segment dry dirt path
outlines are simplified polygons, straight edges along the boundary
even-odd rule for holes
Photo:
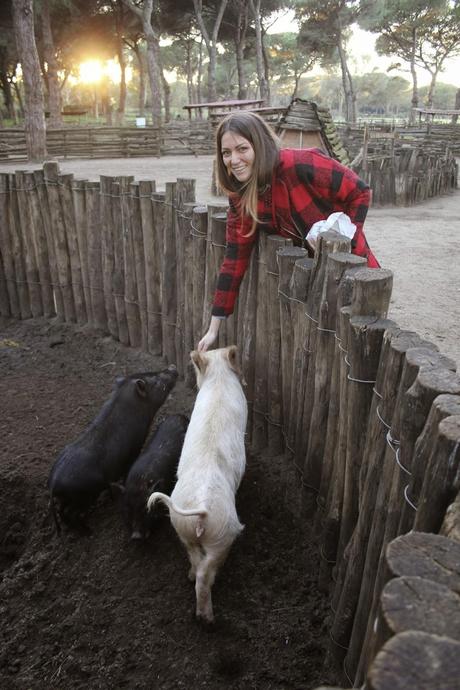
[[[383,266],[394,272],[394,286],[389,315],[402,327],[417,331],[422,336],[435,342],[443,353],[452,357],[460,364],[460,189],[450,194],[409,208],[397,207],[371,208],[365,226],[369,242]],[[93,160],[60,160],[61,172],[74,174],[77,178],[98,179],[99,175],[132,175],[137,179],[155,179],[160,190],[166,181],[175,181],[178,177],[196,179],[196,200],[205,203],[226,203],[223,198],[214,197],[210,191],[212,156],[171,156],[160,158],[111,159]],[[36,164],[0,164],[0,172],[19,169],[34,169]]]

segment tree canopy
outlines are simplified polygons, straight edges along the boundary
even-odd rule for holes
[[[97,115],[112,118],[112,109],[121,124],[125,120],[127,111],[148,115],[152,122],[157,124],[180,112],[184,103],[231,98],[265,98],[265,105],[285,105],[294,96],[319,98],[345,119],[352,121],[361,115],[372,113],[409,115],[411,108],[422,102],[428,105],[441,102],[452,108],[455,99],[451,91],[438,84],[447,59],[460,53],[460,0],[326,0],[322,3],[310,0],[31,0],[35,18],[33,37],[38,55],[44,90],[45,110],[50,112],[49,125],[59,126],[62,108],[80,103]],[[24,115],[26,77],[17,66],[21,61],[12,30],[12,0],[0,5],[0,89],[3,97],[0,109],[2,120],[16,121]],[[377,53],[393,58],[393,70],[386,75],[377,70],[359,75],[353,72],[350,56],[350,39],[357,24],[375,34]],[[299,27],[298,32],[270,34],[270,27],[280,12],[289,8],[294,11]],[[86,79],[80,76],[80,64],[94,62],[105,63],[111,61],[111,72],[99,76],[91,66]],[[430,86],[421,90],[417,82],[420,69],[430,76]],[[392,76],[396,68],[407,71],[411,82]],[[320,67],[323,71],[320,90],[315,75]]]

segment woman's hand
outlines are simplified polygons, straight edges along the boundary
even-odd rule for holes
[[[199,342],[197,347],[198,351],[204,352],[214,343],[217,338],[221,321],[221,319],[217,317],[212,316],[209,328],[207,332]]]

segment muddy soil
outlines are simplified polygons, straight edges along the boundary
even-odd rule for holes
[[[238,514],[246,526],[218,577],[213,592],[216,621],[214,628],[204,629],[193,620],[194,588],[187,578],[188,560],[166,516],[159,520],[154,534],[143,544],[130,542],[116,502],[104,494],[87,518],[93,534],[85,537],[67,532],[58,537],[47,512],[46,478],[60,449],[79,435],[109,396],[116,375],[163,368],[162,361],[81,328],[38,319],[21,322],[0,322],[0,686],[3,690],[160,688],[164,690],[211,688],[307,690],[334,680],[322,667],[327,643],[326,627],[327,603],[316,587],[318,556],[307,531],[280,500],[282,459],[248,455],[247,470],[237,497]],[[180,381],[154,421],[154,427],[167,413],[190,413],[196,393]]]

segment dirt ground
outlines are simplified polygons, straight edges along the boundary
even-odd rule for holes
[[[200,628],[193,619],[194,591],[187,579],[187,559],[167,519],[160,520],[155,533],[144,545],[130,542],[117,505],[107,496],[102,496],[89,517],[93,535],[87,538],[67,533],[57,538],[47,513],[46,476],[62,447],[77,437],[108,398],[116,375],[163,368],[163,362],[85,329],[38,319],[25,322],[0,321],[0,631],[0,687],[7,690],[149,688],[304,690],[336,681],[323,665],[328,640],[326,627],[327,603],[316,587],[318,556],[305,526],[301,526],[279,497],[284,475],[281,459],[258,455],[248,456],[247,470],[237,497],[238,513],[246,527],[214,585],[214,602],[217,618],[213,631]],[[384,266],[394,270],[394,291],[390,314],[402,327],[410,328],[433,340],[443,352],[460,362],[460,273],[458,269],[460,191],[412,208],[371,208],[366,226],[367,238]],[[97,179],[100,174],[132,174],[138,179],[156,179],[158,188],[179,176],[197,179],[197,202],[225,202],[209,194],[212,156],[159,159],[61,161],[61,172],[73,172],[77,178]],[[153,424],[172,412],[190,413],[195,393],[179,382]],[[17,164],[0,167],[0,171],[37,167]]]
[[[394,284],[389,316],[402,327],[413,330],[436,343],[440,350],[460,364],[460,272],[458,265],[460,250],[460,189],[452,193],[409,208],[388,206],[370,209],[365,226],[367,238],[382,266],[394,272]],[[78,178],[98,180],[99,175],[132,175],[137,179],[155,179],[160,191],[166,181],[174,181],[179,177],[196,179],[196,202],[226,204],[223,197],[213,197],[210,191],[213,156],[170,156],[161,158],[108,159],[100,160],[60,160],[60,166],[62,173],[72,173]],[[0,172],[36,168],[34,165],[13,163],[7,164],[1,163]]]
[[[280,500],[282,459],[248,455],[247,470],[237,497],[238,514],[246,527],[217,578],[213,593],[216,621],[214,629],[203,629],[193,620],[194,588],[187,578],[187,558],[167,518],[161,519],[153,535],[143,545],[130,541],[117,504],[107,495],[102,496],[88,518],[93,536],[56,535],[47,510],[46,478],[60,449],[79,435],[109,396],[116,375],[163,368],[164,362],[81,328],[38,319],[25,322],[0,322],[0,632],[0,686],[2,690],[142,689],[176,690],[180,688],[309,690],[331,679],[322,668],[327,638],[326,627],[327,603],[316,587],[318,556],[312,542]],[[155,419],[154,427],[166,413],[191,412],[195,394],[180,381]]]

